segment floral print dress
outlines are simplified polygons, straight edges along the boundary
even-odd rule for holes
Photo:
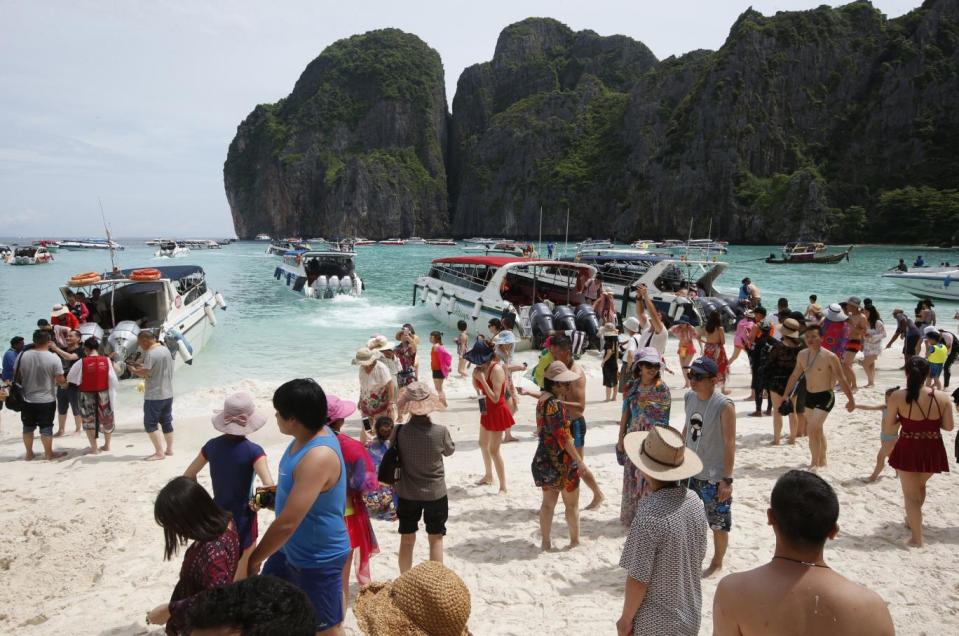
[[[651,386],[644,386],[638,381],[630,383],[623,405],[624,412],[629,412],[625,433],[648,431],[654,426],[668,426],[671,406],[671,395],[668,387],[661,379]],[[631,525],[639,502],[647,493],[647,482],[633,464],[627,457],[625,461],[620,520],[626,527]]]
[[[571,492],[579,487],[579,471],[577,462],[566,450],[567,441],[571,438],[570,424],[565,405],[551,395],[547,399],[538,401],[536,409],[536,418],[539,441],[531,467],[535,485],[544,489],[563,490]]]

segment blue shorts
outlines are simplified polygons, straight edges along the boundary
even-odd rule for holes
[[[77,386],[71,384],[64,387],[57,387],[56,393],[57,409],[58,414],[62,415],[66,415],[69,409],[75,417],[80,414],[79,403],[79,390]]]
[[[162,427],[163,433],[173,433],[173,414],[172,410],[173,398],[158,400],[144,400],[144,427],[147,433],[151,433],[157,431],[158,425]]]
[[[689,488],[698,494],[704,504],[709,527],[715,531],[729,532],[731,528],[731,511],[732,497],[724,502],[718,501],[718,482],[707,481],[691,478],[689,482]]]
[[[584,448],[586,429],[586,423],[585,418],[581,416],[570,421],[570,427],[574,442],[574,446],[578,449]]]
[[[328,630],[344,621],[345,612],[343,604],[343,586],[342,575],[345,562],[351,556],[349,552],[316,568],[300,568],[288,562],[283,551],[278,551],[266,561],[261,574],[275,576],[291,583],[304,592],[310,600],[314,610],[316,631]]]
[[[938,363],[930,363],[929,368],[928,377],[931,379],[937,379],[941,374],[943,370],[944,364]]]

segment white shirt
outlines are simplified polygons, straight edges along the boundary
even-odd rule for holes
[[[668,333],[664,326],[661,332],[655,333],[653,331],[652,321],[649,321],[639,336],[640,347],[650,346],[656,349],[662,357],[665,353],[668,340]]]
[[[359,377],[361,397],[367,397],[373,392],[392,381],[392,377],[389,371],[382,361],[378,360],[375,364],[372,372],[368,373],[361,368],[359,372]]]

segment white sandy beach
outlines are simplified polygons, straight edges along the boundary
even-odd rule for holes
[[[179,395],[175,401],[176,455],[159,463],[139,461],[151,451],[142,429],[138,394],[126,388],[112,453],[94,456],[85,455],[86,437],[72,436],[56,440],[57,447],[71,452],[63,461],[23,463],[18,414],[3,410],[0,440],[0,527],[6,540],[0,558],[0,632],[11,634],[160,634],[162,630],[145,626],[145,612],[170,598],[181,561],[162,562],[163,534],[152,519],[153,496],[168,479],[182,472],[205,440],[215,435],[208,418],[229,391],[252,391],[261,409],[271,414],[272,384],[240,382],[220,389]],[[621,402],[604,403],[598,356],[589,353],[582,359],[590,374],[586,460],[606,492],[607,503],[597,511],[582,513],[583,546],[571,551],[540,553],[537,518],[541,494],[533,485],[529,467],[536,444],[531,437],[534,400],[523,398],[516,431],[522,442],[504,446],[509,497],[498,496],[493,488],[472,486],[483,466],[477,444],[478,414],[466,380],[449,382],[450,408],[437,419],[450,427],[458,451],[445,463],[451,503],[445,562],[470,586],[473,608],[469,626],[476,635],[548,633],[611,634],[621,609],[624,572],[617,566],[626,531],[618,522],[622,474],[613,454]],[[829,467],[821,473],[837,490],[841,503],[840,536],[827,547],[827,562],[841,573],[874,589],[888,602],[899,634],[959,634],[959,551],[959,511],[951,497],[959,485],[956,472],[932,478],[925,510],[927,547],[918,551],[906,549],[901,491],[891,468],[877,484],[866,485],[859,479],[871,472],[879,442],[879,413],[862,411],[849,415],[841,396],[827,424]],[[794,446],[770,447],[772,417],[748,418],[752,402],[737,401],[738,423],[732,534],[725,572],[742,571],[767,562],[775,545],[765,514],[774,480],[786,470],[808,464],[805,439]],[[374,579],[390,579],[397,575],[395,525],[373,521],[382,552],[371,561]],[[273,473],[287,441],[272,422],[253,438],[267,449]],[[326,390],[351,399],[357,395],[355,376],[344,369],[332,380],[319,379]],[[900,384],[899,354],[889,351],[880,362],[879,388]],[[677,375],[666,377],[673,390],[672,425],[683,427],[682,379]],[[738,360],[732,376],[733,398],[747,397],[749,376],[745,360]],[[711,634],[711,606],[717,578],[704,581],[702,634]],[[554,525],[554,545],[566,546],[566,526],[559,508]],[[883,390],[862,390],[856,397],[862,403],[879,403]],[[420,535],[415,559],[426,557],[425,534]],[[359,634],[352,612],[347,612],[347,633]],[[346,430],[356,435],[360,422],[354,415]],[[673,341],[669,342],[670,364],[678,369]],[[951,464],[954,433],[947,433],[946,443]],[[261,513],[261,533],[269,522],[269,513]],[[207,471],[200,480],[209,486]]]

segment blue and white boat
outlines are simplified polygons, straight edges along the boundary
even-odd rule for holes
[[[914,268],[908,271],[893,270],[885,273],[883,277],[917,297],[944,300],[959,301],[959,268],[954,267],[926,267]]]
[[[361,295],[363,283],[355,271],[356,254],[351,243],[346,242],[341,244],[328,243],[326,249],[301,249],[289,250],[282,255],[281,262],[275,267],[273,275],[275,279],[284,283],[288,288],[309,298],[327,299],[343,295],[357,297]]]
[[[59,289],[64,302],[70,294],[82,290],[92,300],[95,289],[100,291],[89,320],[79,327],[84,339],[93,335],[105,343],[103,353],[110,356],[121,380],[131,377],[126,368],[127,362],[138,360],[137,337],[141,329],[154,329],[158,336],[158,341],[169,348],[174,357],[176,367],[192,363],[193,359],[205,346],[217,324],[216,312],[227,309],[222,294],[209,288],[203,268],[195,265],[177,265],[152,268],[115,270],[101,274],[87,273],[76,275]]]

